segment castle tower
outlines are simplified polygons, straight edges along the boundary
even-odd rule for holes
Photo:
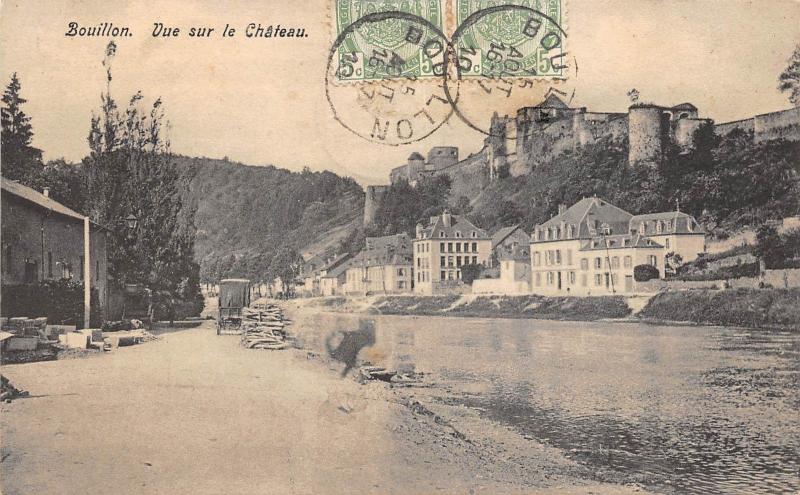
[[[427,162],[427,169],[433,171],[439,170],[451,166],[458,162],[459,151],[458,147],[442,146],[435,146],[437,147],[432,147],[428,153]]]
[[[425,159],[421,154],[417,152],[413,152],[407,159],[407,165],[406,169],[407,175],[407,180],[412,183],[418,180],[421,174],[425,168]]]
[[[363,225],[367,226],[374,223],[377,211],[385,195],[388,190],[389,186],[378,185],[366,186],[365,197]]]
[[[664,113],[663,109],[656,105],[637,104],[629,108],[628,121],[629,165],[644,165],[655,166],[662,158],[665,145],[669,132],[669,115]]]

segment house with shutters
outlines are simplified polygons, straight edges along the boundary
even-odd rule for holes
[[[531,237],[530,251],[531,261],[531,293],[546,295],[601,295],[637,292],[633,271],[637,265],[647,264],[656,267],[663,278],[668,255],[679,252],[684,262],[692,261],[705,250],[705,232],[692,216],[678,211],[634,216],[600,198],[583,198],[569,208],[561,206],[557,215],[534,228]]]

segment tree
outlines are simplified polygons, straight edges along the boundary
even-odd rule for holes
[[[293,285],[296,278],[299,274],[302,266],[303,260],[299,253],[291,247],[282,246],[276,253],[270,264],[270,271],[274,278],[281,278],[282,286],[284,296],[291,294]]]
[[[787,66],[780,75],[778,89],[782,92],[788,92],[788,100],[795,106],[800,106],[800,43],[795,48],[788,62]]]
[[[764,224],[757,230],[756,237],[756,253],[761,259],[767,269],[781,268],[786,257],[783,243],[776,229],[772,225]]]
[[[179,173],[169,148],[169,141],[165,134],[165,120],[161,99],[156,99],[146,111],[141,92],[135,93],[124,112],[120,112],[110,92],[111,75],[109,57],[111,42],[104,63],[108,68],[109,88],[101,96],[101,113],[92,117],[89,141],[91,153],[84,161],[88,183],[87,210],[94,221],[109,227],[108,244],[109,274],[115,284],[137,283],[185,302],[196,302],[200,299],[199,266],[194,260],[193,251],[195,238],[194,209],[182,202],[181,195],[187,185]],[[139,221],[134,233],[127,230],[125,218],[133,214]]]
[[[658,269],[652,265],[648,264],[641,264],[634,267],[634,277],[635,281],[640,282],[644,282],[653,279],[658,279],[660,275]]]
[[[1,120],[2,128],[0,147],[2,148],[2,176],[14,180],[22,179],[31,169],[42,168],[42,151],[31,146],[33,135],[31,120],[22,110],[22,106],[27,100],[21,97],[21,85],[16,73],[14,73],[2,96]]]
[[[668,272],[672,274],[677,274],[680,268],[683,264],[683,260],[681,255],[677,253],[673,252],[669,252],[665,257],[665,267]]]
[[[86,213],[86,179],[83,168],[80,164],[67,163],[63,158],[47,162],[42,168],[29,170],[20,181],[27,186],[39,191],[49,188],[49,197],[70,208],[80,213]]]
[[[461,275],[461,279],[464,283],[468,285],[472,285],[473,281],[478,278],[484,269],[483,265],[479,264],[467,264],[460,267]]]

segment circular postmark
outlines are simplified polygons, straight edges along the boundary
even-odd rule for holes
[[[449,119],[453,112],[452,101],[458,101],[458,76],[448,75],[452,68],[448,66],[448,53],[453,51],[452,46],[439,28],[429,20],[409,12],[386,11],[367,13],[345,27],[340,27],[340,32],[330,50],[326,69],[325,82],[326,97],[334,117],[340,124],[351,132],[368,141],[397,146],[422,140],[436,131]],[[445,92],[445,79],[452,79],[449,87],[449,97]]]
[[[459,69],[453,72],[460,78],[456,86],[451,77],[445,80],[445,91],[456,115],[469,127],[487,136],[513,140],[522,129],[516,129],[516,115],[523,109],[535,106],[569,106],[574,93],[571,83],[577,75],[577,62],[566,52],[564,42],[567,35],[558,22],[559,11],[545,13],[523,5],[510,4],[494,6],[487,0],[460,0],[458,12],[459,24],[452,37],[453,52],[456,60],[451,63]],[[451,86],[457,87],[457,92],[450,92]]]

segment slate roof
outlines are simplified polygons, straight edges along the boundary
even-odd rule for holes
[[[427,238],[434,239],[444,238],[469,240],[470,239],[482,239],[480,240],[490,239],[486,231],[477,227],[468,220],[462,216],[456,215],[451,215],[450,227],[445,226],[441,215],[439,215],[434,222],[423,230]],[[456,232],[460,232],[461,238],[455,235]],[[472,236],[472,232],[475,232],[475,237]]]
[[[644,235],[651,235],[682,234],[705,234],[705,230],[702,227],[691,215],[678,211],[663,212],[633,216],[630,220],[629,225],[629,230],[641,233],[640,226],[644,221],[645,227]],[[662,230],[658,233],[657,222],[662,222]],[[692,229],[688,229],[691,223]],[[666,223],[669,222],[669,227]]]
[[[576,231],[571,238],[588,238],[592,236],[587,221],[597,221],[598,228],[606,223],[611,229],[611,234],[621,234],[629,232],[629,221],[633,215],[597,197],[582,199],[564,211],[538,226],[546,228],[556,226],[560,227],[563,221],[565,225],[572,225]],[[565,238],[562,233],[561,239]],[[540,240],[534,238],[535,242]]]
[[[2,189],[3,193],[8,193],[25,200],[45,209],[49,210],[67,217],[83,221],[85,216],[40,193],[33,189],[5,178],[1,178]]]
[[[325,275],[320,278],[337,278],[346,272],[346,270],[352,266],[353,259],[347,259],[346,261],[338,265],[331,269],[329,269]]]
[[[492,236],[492,248],[494,249],[513,233],[518,229],[524,233],[527,238],[528,234],[523,231],[517,224],[513,226],[503,227],[496,232]]]
[[[551,93],[545,100],[535,106],[534,108],[549,108],[568,109],[569,107],[566,103],[557,96],[555,94]]]
[[[686,102],[685,102],[672,107],[672,109],[685,110],[697,110],[697,107],[690,103]]]
[[[418,152],[413,152],[408,158],[408,160],[424,160],[424,157]]]
[[[344,262],[352,256],[348,253],[344,253],[336,256],[329,262],[319,269],[322,271],[329,271],[335,268]]]
[[[365,241],[366,251],[377,251],[384,253],[391,251],[411,254],[411,241],[409,237],[406,233],[402,233],[393,235],[377,237],[367,237]]]
[[[625,235],[615,235],[595,237],[584,242],[579,251],[608,250],[630,248],[649,248],[662,249],[664,246],[657,242],[644,236],[637,234],[629,234]]]

